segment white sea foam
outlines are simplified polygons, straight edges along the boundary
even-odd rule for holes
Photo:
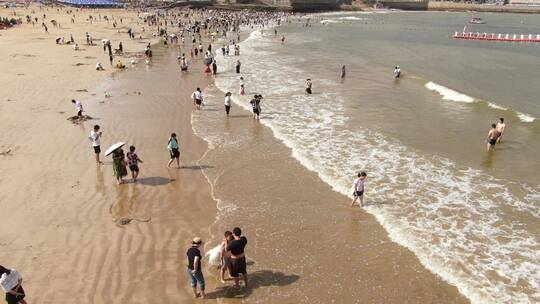
[[[341,17],[337,18],[340,20],[355,21],[367,20],[364,18],[362,18],[354,16],[344,16],[346,17]]]
[[[517,115],[519,119],[523,122],[525,122],[530,123],[535,121],[536,119],[536,118],[530,115],[524,113],[518,112],[516,112]]]
[[[323,19],[325,20],[321,20],[320,23],[322,24],[337,23],[341,23],[340,21],[332,19]]]
[[[444,100],[456,101],[458,102],[473,103],[475,99],[471,97],[440,85],[433,82],[429,82],[425,84],[425,87],[430,90],[434,91],[440,94]]]
[[[489,102],[488,105],[490,107],[494,109],[501,110],[505,111],[509,109],[506,108],[501,106],[494,103]]]
[[[271,54],[276,44],[256,31],[242,45],[242,66],[250,66],[243,73],[247,91],[264,94],[261,123],[271,128],[275,136],[292,149],[293,156],[307,168],[315,172],[337,192],[349,196],[351,178],[359,168],[370,172],[365,199],[372,204],[365,209],[374,215],[387,231],[392,240],[410,249],[426,267],[455,286],[474,303],[540,303],[540,248],[536,236],[527,230],[527,224],[520,221],[520,214],[536,220],[540,219],[540,189],[523,186],[499,179],[470,168],[462,168],[446,158],[418,154],[397,141],[362,126],[347,127],[346,101],[338,94],[339,90],[328,90],[324,93],[308,96],[303,93],[302,82],[305,72],[295,66],[295,58],[277,52],[269,56],[259,56],[261,49]],[[473,98],[431,82],[426,88],[439,92],[445,99],[473,103]],[[238,77],[231,72],[224,72],[215,80],[219,90],[236,92],[238,88]],[[233,95],[233,101],[247,110],[251,109],[248,97]],[[236,57],[218,58],[227,71],[233,70]]]

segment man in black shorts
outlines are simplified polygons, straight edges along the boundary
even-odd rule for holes
[[[240,228],[237,227],[233,229],[233,235],[234,239],[227,244],[227,251],[230,251],[231,254],[230,259],[230,274],[233,279],[235,283],[235,287],[239,287],[239,280],[241,275],[245,283],[246,288],[247,286],[247,280],[246,261],[244,251],[245,246],[247,245],[247,241],[246,237],[242,236],[242,232]]]

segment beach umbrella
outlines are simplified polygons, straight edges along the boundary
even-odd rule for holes
[[[114,144],[106,150],[105,155],[106,156],[110,155],[113,151],[119,148],[120,148],[126,144],[123,142],[119,142]]]

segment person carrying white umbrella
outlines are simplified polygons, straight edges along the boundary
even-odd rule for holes
[[[119,143],[114,144],[106,151],[105,156],[112,154],[113,162],[113,173],[119,185],[124,183],[123,177],[127,176],[127,171],[124,150],[123,152],[122,147],[126,144],[122,142],[117,142]]]

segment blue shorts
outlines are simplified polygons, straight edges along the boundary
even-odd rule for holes
[[[190,283],[192,288],[196,288],[198,283],[200,290],[204,291],[205,289],[205,282],[203,274],[201,270],[196,271],[198,272],[192,273],[192,270],[188,268],[188,275],[190,279]]]

